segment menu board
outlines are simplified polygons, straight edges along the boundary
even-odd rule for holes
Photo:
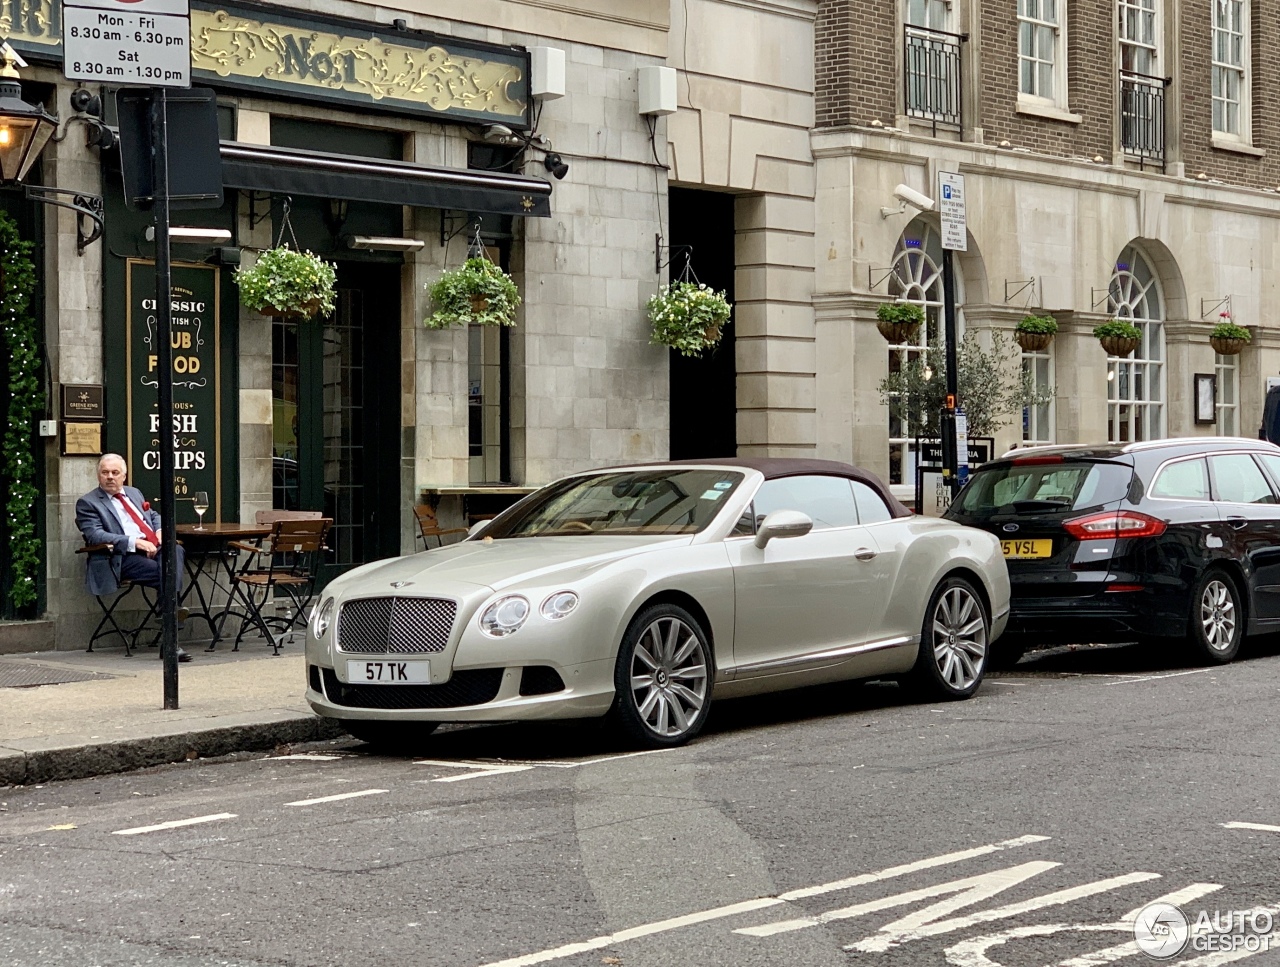
[[[196,491],[207,491],[211,504],[204,523],[223,521],[219,460],[222,448],[220,312],[220,267],[200,264],[173,263],[171,273],[171,344],[173,365],[173,423],[174,476],[178,523],[196,522],[192,499]],[[129,481],[151,500],[159,495],[159,450],[161,429],[158,412],[158,342],[154,261],[131,259],[127,261],[126,388]]]

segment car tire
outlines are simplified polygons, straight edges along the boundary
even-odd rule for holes
[[[1246,621],[1245,605],[1236,581],[1222,568],[1210,568],[1201,576],[1192,593],[1186,640],[1186,645],[1190,658],[1198,664],[1209,665],[1227,664],[1236,658],[1243,640]]]
[[[375,747],[380,751],[410,753],[415,752],[439,725],[435,722],[400,722],[365,720],[343,720],[341,723],[344,729],[355,738]]]
[[[615,700],[609,716],[628,738],[647,749],[679,746],[696,736],[705,724],[709,712],[714,669],[708,637],[699,620],[683,608],[673,604],[657,604],[645,608],[634,617],[622,639],[615,667]]]
[[[956,700],[970,697],[979,687],[986,669],[990,644],[990,618],[982,598],[969,580],[953,575],[943,579],[931,594],[925,614],[917,660],[907,679],[909,687],[923,698],[934,700]]]

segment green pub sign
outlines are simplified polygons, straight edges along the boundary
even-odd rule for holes
[[[158,412],[158,348],[155,264],[150,260],[131,259],[127,261],[126,377],[127,455],[130,482],[151,500],[159,497],[159,433],[172,432],[178,524],[197,521],[192,502],[197,490],[209,493],[211,514],[206,523],[223,521],[219,463],[222,447],[222,401],[221,397],[220,268],[210,265],[173,263],[171,291],[174,417],[171,428],[160,427]]]

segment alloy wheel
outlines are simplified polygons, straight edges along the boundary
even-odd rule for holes
[[[956,585],[946,589],[936,602],[932,622],[934,659],[942,679],[955,690],[962,691],[971,688],[981,675],[986,658],[988,638],[982,607],[972,592],[965,586]]]
[[[690,626],[677,617],[663,616],[653,621],[640,636],[634,648],[630,671],[631,697],[639,717],[654,734],[666,738],[677,738],[691,728],[707,701],[708,679],[706,650],[701,638]]]
[[[1237,623],[1235,598],[1231,590],[1222,579],[1214,578],[1207,583],[1201,596],[1200,609],[1200,617],[1205,643],[1213,652],[1225,652],[1231,649],[1234,642]]]

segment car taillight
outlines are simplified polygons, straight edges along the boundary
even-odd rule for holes
[[[1041,465],[1060,464],[1064,462],[1064,457],[1061,455],[1030,455],[1026,456],[1013,458],[1012,463],[1019,466],[1028,466]]]
[[[1165,522],[1157,518],[1134,511],[1107,511],[1077,518],[1063,522],[1064,529],[1078,540],[1092,540],[1114,538],[1156,537],[1164,533],[1167,527]]]

